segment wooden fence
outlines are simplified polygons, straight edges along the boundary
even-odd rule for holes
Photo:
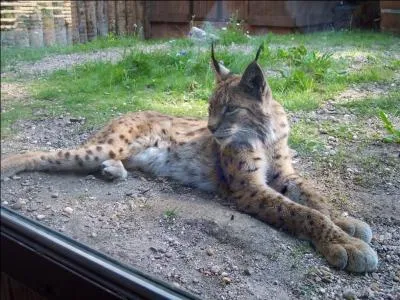
[[[341,1],[208,1],[181,0],[177,1],[133,1],[129,0],[113,1],[100,0],[96,1],[1,1],[1,34],[2,45],[35,46],[45,46],[57,44],[83,43],[111,33],[118,35],[138,35],[147,38],[172,37],[185,36],[189,31],[191,25],[200,26],[209,21],[214,27],[226,26],[226,22],[233,16],[239,20],[243,21],[244,25],[251,33],[278,32],[282,33],[298,31],[310,31],[323,28],[331,27],[339,17],[334,12]],[[365,1],[365,3],[376,3],[373,1]]]

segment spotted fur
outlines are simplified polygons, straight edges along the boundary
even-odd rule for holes
[[[350,218],[337,218],[330,210],[325,201],[293,168],[288,144],[289,126],[283,107],[274,100],[263,73],[256,60],[250,63],[242,76],[234,75],[225,67],[218,64],[212,51],[212,60],[216,78],[216,89],[210,98],[208,122],[196,119],[171,117],[155,112],[130,113],[112,121],[81,147],[53,152],[34,152],[12,155],[2,160],[1,165],[2,178],[24,171],[75,171],[90,172],[101,170],[106,177],[124,179],[127,175],[126,169],[140,169],[158,176],[164,176],[201,189],[218,193],[235,201],[238,209],[276,227],[281,228],[297,236],[311,241],[333,266],[355,272],[373,271],[377,268],[378,260],[376,253],[368,245],[372,236],[370,227],[362,221]]]

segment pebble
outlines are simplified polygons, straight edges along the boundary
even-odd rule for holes
[[[210,270],[215,274],[219,273],[219,272],[221,268],[217,265],[213,265],[215,266],[212,266]]]
[[[52,195],[51,193],[51,198],[58,198],[59,197],[58,193],[53,193]]]
[[[171,258],[172,257],[172,253],[168,252],[166,254],[165,252],[165,256],[168,258]]]
[[[21,177],[16,175],[12,176],[13,181],[14,180],[18,180],[22,178]]]
[[[212,256],[215,254],[214,250],[212,248],[208,248],[206,251],[207,255]]]
[[[97,237],[97,234],[94,232],[92,232],[90,236],[94,238],[95,237]]]
[[[3,201],[2,204],[4,205],[8,205],[9,204],[8,201]]]
[[[64,209],[64,213],[65,212],[70,215],[73,213],[73,208],[69,207],[65,207]]]
[[[223,283],[228,284],[230,284],[232,281],[233,280],[229,277],[222,277],[222,279]]]
[[[246,268],[245,270],[244,268],[244,273],[245,275],[250,276],[253,272],[251,268]]]
[[[22,204],[20,200],[18,200],[12,207],[13,209],[18,210],[22,208]]]
[[[226,277],[229,275],[227,272],[223,272],[222,271],[221,276]]]
[[[344,291],[343,294],[343,298],[347,300],[352,300],[356,299],[356,295],[354,291],[350,289],[348,289]]]
[[[45,217],[45,215],[39,214],[36,216],[37,221],[38,220],[43,220]]]

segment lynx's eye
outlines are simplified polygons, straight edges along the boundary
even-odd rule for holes
[[[233,106],[228,106],[225,108],[225,112],[223,113],[228,114],[232,114],[236,112],[241,108]]]

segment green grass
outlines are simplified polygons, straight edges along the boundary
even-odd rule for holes
[[[69,70],[61,70],[45,76],[39,81],[33,81],[28,86],[36,100],[17,108],[21,113],[10,111],[2,112],[2,128],[8,128],[18,118],[28,118],[37,105],[44,106],[48,108],[57,107],[57,111],[67,111],[87,118],[89,124],[100,125],[119,113],[149,109],[180,116],[207,117],[207,102],[214,85],[214,76],[209,65],[209,55],[208,46],[200,45],[187,39],[177,39],[166,44],[167,48],[147,53],[137,50],[133,51],[129,48],[136,45],[147,46],[161,41],[143,41],[134,37],[120,38],[111,36],[88,43],[65,47],[52,47],[44,49],[25,49],[3,48],[1,55],[1,66],[11,65],[19,61],[36,60],[51,54],[91,51],[111,47],[123,47],[127,49],[123,60],[114,64],[107,62],[93,62],[78,66]],[[245,68],[254,58],[256,48],[263,42],[265,48],[258,62],[268,71],[273,70],[279,76],[269,76],[268,81],[275,97],[289,111],[309,111],[317,108],[326,101],[353,84],[373,82],[390,82],[394,75],[400,68],[399,59],[386,60],[376,49],[387,49],[400,45],[398,37],[387,34],[360,32],[326,32],[303,35],[298,34],[280,35],[269,34],[250,38],[244,33],[241,24],[232,19],[226,31],[213,31],[220,36],[219,46],[216,56],[235,73],[242,73]],[[301,151],[312,151],[321,147],[321,142],[313,129],[316,124],[301,122],[293,126],[291,145]],[[370,57],[360,70],[351,70],[353,62],[351,58],[334,56],[335,51],[324,48],[336,46],[346,47],[350,46]],[[394,109],[397,94],[383,101],[368,100],[364,105],[362,102],[345,104],[363,113],[376,114],[370,109]],[[232,52],[225,46],[240,42],[254,48],[254,53]],[[304,136],[303,131],[311,135],[311,140]]]
[[[383,111],[393,116],[400,117],[400,91],[394,91],[385,96],[371,97],[362,99],[341,104],[341,106],[351,109],[355,113],[365,116],[369,117],[374,116],[378,116],[379,111]]]
[[[110,34],[108,37],[100,38],[88,43],[65,46],[57,46],[57,45],[49,47],[33,48],[5,47],[2,46],[1,53],[1,67],[11,66],[18,62],[24,61],[33,62],[41,59],[47,56],[57,54],[65,54],[85,52],[115,47],[132,47],[143,42],[134,36],[126,37],[120,37]]]

